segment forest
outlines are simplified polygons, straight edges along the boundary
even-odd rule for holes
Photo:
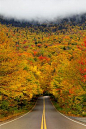
[[[0,23],[0,115],[0,119],[1,121],[4,117],[8,117],[12,115],[21,113],[25,110],[30,108],[33,97],[35,100],[37,96],[46,93],[51,95],[53,99],[55,105],[58,110],[68,115],[81,116],[86,116],[86,28],[83,23],[81,26],[77,25],[65,24],[64,28],[59,29],[58,25],[54,25],[46,28],[43,26],[33,27],[35,26],[27,27],[15,27],[11,25],[4,25]]]

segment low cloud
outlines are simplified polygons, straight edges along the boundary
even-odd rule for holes
[[[13,18],[17,20],[23,20],[30,21],[34,20],[39,21],[43,21],[47,20],[48,21],[52,21],[56,19],[57,18],[63,18],[74,15],[86,13],[86,0],[0,0],[0,15],[1,15],[6,18]]]

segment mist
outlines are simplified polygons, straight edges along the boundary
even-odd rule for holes
[[[18,20],[32,21],[33,20],[41,22],[46,21],[54,21],[56,19],[68,17],[75,15],[77,15],[81,14],[86,13],[86,0],[0,0],[0,15],[4,17],[4,18],[8,18],[8,19],[12,18]]]

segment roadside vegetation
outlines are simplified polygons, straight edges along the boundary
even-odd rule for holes
[[[69,24],[65,24],[65,28],[60,30],[59,31],[58,26],[52,26],[47,29],[43,26],[39,27],[29,27],[24,28],[20,27],[14,27],[10,25],[8,26],[0,24],[0,108],[1,117],[0,119],[16,114],[20,113],[18,112],[23,112],[23,110],[27,110],[31,108],[29,108],[30,103],[32,108],[32,106],[31,101],[34,96],[35,99],[35,96],[43,94],[46,91],[54,96],[55,101],[55,105],[66,114],[73,114],[77,116],[86,116],[86,29],[84,25],[80,26],[76,25],[76,26]]]
[[[37,99],[37,97],[33,98],[29,101],[26,100],[22,101],[18,101],[20,102],[14,100],[14,102],[13,103],[17,103],[13,105],[16,105],[14,106],[15,107],[11,106],[9,108],[8,103],[9,102],[4,101],[2,103],[3,107],[0,108],[3,110],[0,110],[0,122],[13,118],[20,116],[30,111],[32,111],[36,103]],[[11,104],[12,106],[12,103],[11,103],[12,101],[10,102]]]

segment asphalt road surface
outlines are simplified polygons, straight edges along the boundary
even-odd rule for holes
[[[23,116],[13,120],[0,124],[0,129],[86,129],[86,125],[79,122],[75,121],[56,111],[52,104],[51,103],[51,102],[48,96],[44,96],[46,97],[41,97],[39,98],[35,107],[32,111],[24,115]]]

